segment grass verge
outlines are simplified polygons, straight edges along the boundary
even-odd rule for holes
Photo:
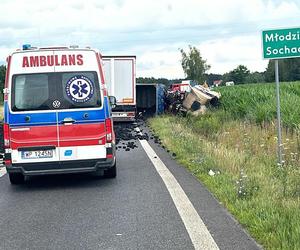
[[[3,113],[3,104],[0,104],[0,120],[3,120],[4,115],[3,117],[4,114]]]
[[[265,84],[255,84],[239,85],[231,87],[221,87],[217,89],[222,95],[222,107],[227,113],[229,115],[235,119],[246,119],[256,123],[262,125],[266,122],[272,122],[276,117],[276,112],[275,83],[267,83]],[[291,129],[295,128],[300,122],[300,105],[298,105],[300,98],[300,82],[282,82],[280,85],[281,107],[282,117],[282,122],[285,127],[289,127]]]
[[[300,249],[300,173],[299,158],[300,140],[299,134],[294,131],[286,130],[284,134],[285,158],[286,162],[283,168],[276,165],[276,129],[272,123],[262,126],[243,121],[230,119],[224,110],[220,110],[201,117],[187,117],[161,116],[149,120],[149,124],[168,149],[176,153],[177,161],[189,170],[206,185],[209,189],[239,221],[250,233],[255,239],[267,249]],[[214,173],[212,177],[209,172]]]

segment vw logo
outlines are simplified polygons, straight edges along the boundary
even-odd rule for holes
[[[52,104],[54,108],[59,108],[61,103],[59,102],[61,101],[55,100],[55,102],[54,100]]]

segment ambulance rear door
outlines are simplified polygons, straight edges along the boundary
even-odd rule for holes
[[[8,102],[5,102],[5,120],[9,127],[9,133],[12,164],[24,163],[47,162],[59,161],[58,140],[57,117],[56,111],[52,106],[51,100],[54,86],[51,84],[55,81],[54,66],[44,65],[40,66],[40,57],[44,59],[48,56],[53,56],[53,51],[41,52],[37,51],[23,52],[14,53],[11,58],[10,70],[8,86],[9,94]]]
[[[101,78],[99,65],[95,51],[89,50],[71,50],[69,51],[55,51],[55,55],[60,58],[65,54],[67,58],[75,53],[75,57],[81,59],[81,63],[74,65],[65,65],[55,66],[55,70],[57,77],[57,101],[59,102],[57,110],[58,132],[58,137],[59,155],[60,161],[66,161],[100,159],[106,159],[106,135],[105,120],[107,116],[107,105],[104,105],[104,98],[100,89],[101,83]]]

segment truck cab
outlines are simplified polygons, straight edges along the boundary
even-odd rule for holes
[[[26,45],[23,49],[13,52],[7,59],[7,69],[4,93],[4,146],[5,150],[4,161],[11,183],[16,184],[24,182],[26,176],[37,175],[71,173],[92,172],[109,177],[116,177],[115,137],[110,104],[105,86],[101,54],[96,50],[88,48],[68,47],[58,47],[36,48]]]

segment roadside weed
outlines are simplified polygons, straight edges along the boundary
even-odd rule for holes
[[[168,149],[177,154],[176,160],[187,168],[209,188],[212,192],[266,249],[300,249],[300,234],[296,234],[300,229],[300,164],[298,155],[300,136],[296,129],[283,130],[284,154],[285,164],[279,168],[276,163],[276,152],[277,140],[275,123],[267,122],[260,124],[243,119],[234,119],[231,114],[226,117],[226,111],[218,110],[201,117],[189,117],[185,118],[173,116],[163,116],[154,118],[149,121],[150,125],[159,136]],[[209,170],[219,174],[210,175]],[[211,124],[211,128],[205,128]]]

